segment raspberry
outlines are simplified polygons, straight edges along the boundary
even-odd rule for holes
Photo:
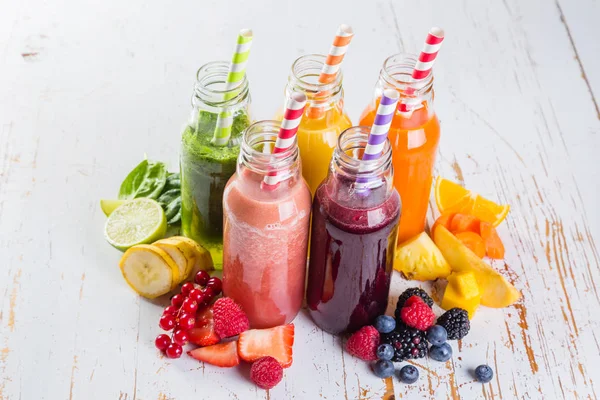
[[[401,319],[406,325],[423,331],[432,326],[435,319],[435,314],[427,304],[418,296],[413,296],[406,300],[404,306],[401,310]]]
[[[223,297],[216,301],[213,306],[214,331],[219,337],[224,338],[235,336],[249,329],[249,322],[247,317],[238,304],[229,298]]]
[[[379,332],[372,326],[365,326],[351,336],[346,343],[346,350],[351,354],[363,360],[368,361],[377,360],[376,350],[380,342]]]
[[[261,388],[266,389],[270,389],[277,385],[282,380],[283,374],[283,369],[277,360],[272,357],[268,356],[259,359],[252,364],[250,374],[252,381]]]

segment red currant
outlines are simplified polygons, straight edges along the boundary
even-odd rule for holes
[[[187,332],[181,329],[178,329],[174,331],[173,338],[173,342],[179,345],[183,346],[188,343],[188,336]]]
[[[191,291],[190,292],[188,298],[193,301],[194,301],[199,304],[201,303],[202,295],[202,293],[200,289],[199,289],[196,288]]]
[[[166,315],[162,315],[159,321],[159,325],[163,330],[168,331],[172,330],[175,327],[176,323],[175,316],[168,314],[164,314]]]
[[[178,313],[179,309],[176,307],[172,305],[170,305],[166,307],[163,312],[163,315],[175,315]]]
[[[171,343],[171,340],[168,335],[164,334],[161,334],[157,336],[155,340],[155,344],[156,348],[164,352]]]
[[[187,313],[182,310],[178,316],[177,319],[177,321],[181,321],[182,320],[190,317],[191,315]]]
[[[179,308],[180,308],[183,303],[185,296],[181,294],[175,294],[171,299],[171,304],[176,307]]]
[[[181,308],[182,311],[190,314],[195,315],[196,312],[198,308],[198,304],[194,301],[189,298],[188,298],[184,300],[184,301]]]
[[[212,300],[215,295],[213,289],[207,287],[203,289],[204,298],[203,299],[203,304],[208,305]]]
[[[176,343],[171,343],[166,349],[165,354],[166,352],[167,357],[172,358],[179,358],[182,354],[182,346]]]
[[[210,276],[206,271],[202,270],[201,270],[196,273],[194,280],[198,285],[205,286],[207,283],[210,277]]]
[[[178,325],[180,328],[186,331],[192,329],[195,325],[195,318],[193,317],[187,317],[183,319],[180,318]]]
[[[194,284],[191,282],[187,282],[181,286],[181,294],[185,295],[183,296],[188,296],[191,291],[195,288]]]
[[[208,281],[206,285],[208,289],[209,288],[212,289],[215,296],[221,293],[222,289],[222,283],[220,279],[216,277],[211,277]]]

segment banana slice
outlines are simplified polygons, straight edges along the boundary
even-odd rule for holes
[[[176,285],[186,280],[193,268],[196,256],[194,249],[182,242],[178,240],[170,238],[162,239],[153,243],[153,245],[158,247],[166,252],[175,262],[178,267],[179,278],[175,284]]]
[[[170,238],[186,245],[193,249],[195,255],[194,259],[194,263],[190,272],[189,276],[193,277],[198,271],[203,270],[209,272],[214,270],[214,266],[212,258],[209,251],[200,245],[195,241],[189,238],[182,236],[175,236]]]
[[[152,299],[167,293],[175,286],[174,282],[178,279],[179,273],[179,269],[171,257],[164,251],[158,247],[151,245],[137,245],[128,249],[121,258],[119,265],[124,278],[131,288],[139,294],[147,298]]]

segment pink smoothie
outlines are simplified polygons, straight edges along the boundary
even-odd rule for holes
[[[266,328],[286,324],[292,321],[300,310],[304,294],[304,290],[311,202],[311,196],[307,185],[303,179],[281,182],[274,191],[261,190],[259,181],[250,177],[239,179],[236,173],[228,183],[224,195],[224,247],[223,290],[225,295],[235,300],[243,309],[248,316],[252,328]]]

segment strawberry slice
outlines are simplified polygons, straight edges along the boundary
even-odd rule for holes
[[[196,316],[196,320],[194,328],[190,329],[188,332],[189,341],[192,343],[202,347],[205,346],[210,346],[219,343],[220,339],[214,330],[214,324],[212,307],[208,307],[198,312]]]
[[[240,361],[237,351],[237,341],[232,341],[205,347],[202,347],[189,351],[188,355],[197,360],[201,361],[220,367],[233,367],[239,365]]]
[[[276,359],[284,369],[292,365],[292,350],[294,339],[294,324],[287,324],[289,325],[280,326],[268,329],[254,329],[243,332],[239,335],[238,344],[238,352],[240,357],[247,362],[252,362],[266,356],[270,356]]]

